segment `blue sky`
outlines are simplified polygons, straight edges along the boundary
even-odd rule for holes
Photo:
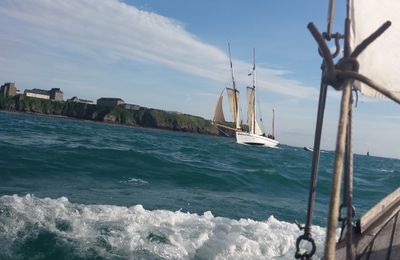
[[[229,61],[227,54],[227,43],[231,42],[233,61],[239,89],[243,92],[250,79],[246,76],[252,64],[252,47],[256,48],[258,84],[258,98],[266,129],[270,129],[272,107],[276,109],[276,135],[281,143],[297,146],[312,146],[315,126],[321,59],[316,52],[316,45],[305,26],[312,20],[322,32],[326,29],[327,1],[314,0],[304,1],[282,0],[269,1],[255,0],[249,1],[239,0],[235,1],[135,0],[1,0],[0,8],[0,82],[15,82],[19,89],[60,87],[64,92],[65,99],[74,96],[95,100],[100,97],[121,97],[127,102],[149,107],[184,112],[210,119],[217,96],[223,88],[230,85]],[[360,97],[354,120],[354,151],[365,154],[369,150],[372,155],[400,158],[400,125],[399,106],[388,101],[376,100]],[[340,97],[340,93],[330,88],[323,137],[323,149],[333,149],[335,145]],[[344,7],[344,1],[337,1],[335,31],[342,31]]]

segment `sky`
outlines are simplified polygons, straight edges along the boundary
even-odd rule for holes
[[[300,147],[313,145],[321,73],[320,68],[321,60],[315,43],[306,27],[309,22],[314,22],[321,32],[326,30],[328,1],[258,0],[206,0],[198,1],[174,0],[0,0],[0,82],[15,82],[19,90],[36,88],[49,89],[54,87],[61,88],[66,99],[76,96],[80,98],[95,100],[101,97],[120,97],[128,103],[171,111],[178,111],[210,119],[218,96],[223,88],[230,86],[231,82],[227,44],[231,45],[233,65],[238,89],[243,93],[252,80],[247,75],[252,66],[252,49],[256,48],[257,97],[265,129],[271,132],[272,109],[275,108],[275,123],[276,137],[281,143]],[[369,151],[371,155],[400,158],[400,107],[389,100],[376,100],[360,96],[355,110],[353,132],[354,152],[364,154]],[[329,87],[322,141],[322,149],[333,150],[335,146],[341,93]],[[336,2],[334,31],[343,32],[344,0]]]

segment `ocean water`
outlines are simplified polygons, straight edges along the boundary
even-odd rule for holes
[[[311,154],[302,149],[283,145],[276,149],[238,145],[233,139],[121,126],[82,121],[21,114],[0,113],[0,259],[249,259],[293,259],[296,239],[300,233],[294,220],[304,223],[306,215]],[[355,155],[354,199],[357,217],[387,194],[398,187],[400,182],[400,160]],[[321,152],[321,158],[313,232],[317,245],[316,259],[322,257],[334,154],[330,152]]]

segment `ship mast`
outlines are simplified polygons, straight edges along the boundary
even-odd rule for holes
[[[235,113],[236,118],[235,119],[236,127],[238,130],[239,110],[237,96],[237,92],[235,80],[234,75],[233,66],[232,62],[231,55],[230,43],[228,43],[228,48],[230,64],[231,72],[232,84],[234,92],[234,108],[236,115]]]
[[[272,137],[275,138],[275,133],[274,135],[275,129],[275,110],[273,107],[272,112]]]
[[[231,75],[233,87],[233,88],[236,92],[236,87],[234,75],[233,66],[232,62],[231,55],[230,43],[228,43],[229,61],[230,60]]]
[[[252,84],[253,94],[254,92],[252,103],[253,107],[248,109],[252,109],[253,111],[252,116],[253,114],[252,123],[252,128],[251,130],[253,134],[255,134],[256,116],[255,104],[256,100],[255,93],[256,77],[255,72],[255,48],[253,48],[253,60],[252,77]]]

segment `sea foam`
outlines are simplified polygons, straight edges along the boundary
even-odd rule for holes
[[[293,259],[295,251],[295,240],[301,233],[295,224],[277,220],[272,215],[266,221],[257,221],[249,219],[236,220],[222,217],[215,217],[209,210],[201,215],[178,211],[158,210],[146,210],[140,205],[129,207],[106,205],[87,205],[71,203],[67,198],[63,197],[57,199],[43,198],[38,198],[32,195],[20,196],[0,196],[0,258],[23,258],[27,256],[37,258],[51,258],[59,256],[66,258],[90,258],[94,257],[120,259],[278,259]],[[325,229],[317,226],[313,226],[313,236],[317,245],[317,259],[321,258],[325,233]],[[34,245],[43,245],[38,247]]]

